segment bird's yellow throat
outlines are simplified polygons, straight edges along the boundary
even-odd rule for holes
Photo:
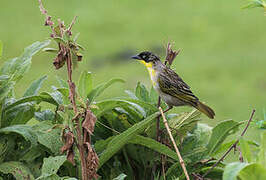
[[[152,68],[152,62],[150,62],[148,63],[143,60],[140,61],[140,62],[145,65],[147,69],[149,72],[151,80],[153,85],[155,85],[156,82],[154,81],[156,74],[155,70]]]

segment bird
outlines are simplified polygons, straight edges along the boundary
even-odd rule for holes
[[[211,119],[213,119],[216,113],[208,106],[201,102],[197,96],[195,96],[191,90],[189,85],[187,85],[177,73],[164,64],[162,62],[159,57],[152,53],[153,52],[145,51],[131,57],[133,59],[139,60],[143,64],[145,65],[149,73],[152,84],[154,88],[158,93],[161,98],[165,101],[168,106],[168,109],[164,111],[166,112],[171,109],[175,106],[191,106],[197,109],[206,115]]]

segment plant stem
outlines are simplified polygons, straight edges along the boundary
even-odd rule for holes
[[[231,146],[219,160],[202,176],[204,177],[209,174],[211,170],[217,166],[220,162],[224,160],[224,159],[229,153],[233,148],[235,148],[238,143],[240,138],[238,138],[235,143]],[[253,110],[246,126],[242,132],[241,135],[241,137],[244,136],[244,135],[246,132],[249,126],[251,121],[252,121],[255,111],[255,109],[253,109]]]
[[[170,138],[174,146],[176,152],[178,156],[180,164],[183,170],[187,180],[190,180],[188,173],[186,169],[186,167],[183,159],[177,146],[170,130],[168,123],[166,119],[163,111],[161,107],[159,107],[159,109],[161,113],[163,120],[163,122],[166,128]]]
[[[75,115],[73,119],[76,123],[77,124],[76,128],[77,134],[77,141],[78,139],[77,146],[79,151],[81,163],[82,179],[83,180],[88,180],[88,175],[86,161],[85,153],[85,149],[83,145],[82,130],[81,124],[79,120],[80,116],[79,118],[80,114],[78,112],[75,100],[75,94],[76,96],[75,89],[75,85],[73,81],[72,83],[72,61],[71,56],[70,49],[67,49],[67,67],[68,75],[69,93],[69,98],[73,106],[73,109],[75,113]]]

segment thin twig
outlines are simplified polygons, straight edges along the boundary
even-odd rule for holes
[[[67,30],[67,33],[71,36],[72,35],[71,30],[76,21],[77,17],[78,16],[75,16],[72,21]]]
[[[220,162],[224,160],[224,158],[228,155],[231,150],[235,148],[238,143],[240,139],[241,138],[237,139],[235,143],[231,146],[219,160],[202,176],[204,177],[210,173],[212,169],[216,167]],[[241,134],[241,137],[244,136],[244,135],[246,132],[249,126],[251,121],[252,121],[255,111],[255,109],[253,109],[253,110],[246,126]]]
[[[183,159],[176,144],[171,132],[168,124],[163,111],[161,107],[159,107],[159,109],[161,113],[163,120],[165,126],[172,142],[174,146],[176,152],[178,156],[180,164],[183,170],[187,180],[190,180],[188,173],[186,169],[186,167]]]

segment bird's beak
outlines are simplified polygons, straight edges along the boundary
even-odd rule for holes
[[[131,57],[133,59],[141,60],[140,56],[136,55]]]

